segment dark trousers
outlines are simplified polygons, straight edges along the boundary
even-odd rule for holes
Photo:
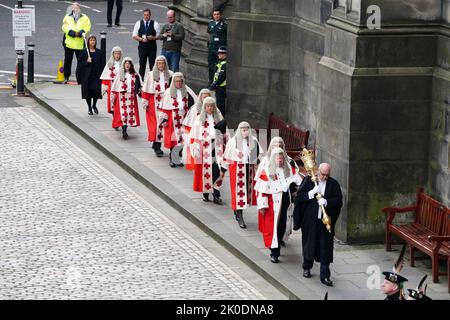
[[[161,142],[153,142],[152,147],[154,150],[160,150],[161,148]]]
[[[109,25],[112,25],[112,15],[114,4],[115,1],[116,3],[116,7],[117,7],[115,20],[115,24],[119,24],[120,22],[120,17],[123,7],[123,0],[107,0],[107,21]]]
[[[329,279],[331,274],[329,267],[329,263],[324,263],[320,262],[320,280]],[[320,250],[320,235],[322,231],[323,233],[323,228],[321,219],[317,219],[316,228],[316,236],[315,251]],[[313,266],[314,261],[313,260],[309,260],[304,258],[303,265],[303,269],[306,270],[310,270]],[[319,256],[320,261],[323,261],[325,260],[323,256],[324,252],[320,251]]]
[[[154,46],[142,47],[138,47],[139,61],[139,74],[144,81],[147,59],[149,64],[149,69],[150,71],[153,67],[155,62],[156,56],[157,46],[156,48],[156,43],[155,41],[154,48],[152,47]]]
[[[208,49],[208,67],[209,83],[210,85],[213,81],[213,80],[215,72],[215,68],[218,61],[217,53],[218,49],[217,47],[212,47]]]
[[[283,237],[286,230],[287,210],[289,206],[289,193],[284,191],[283,195],[280,215],[277,228],[277,233],[278,247],[276,248],[272,248],[270,249],[271,253],[270,256],[277,257],[279,257],[281,252],[280,248]]]
[[[214,184],[219,177],[220,175],[220,169],[217,163],[215,161],[212,165],[212,172],[213,178],[213,182]],[[219,198],[221,195],[220,191],[216,189],[213,189],[213,194],[214,198]],[[203,193],[204,197],[208,197],[208,193]]]
[[[224,117],[225,117],[225,113],[226,97],[226,86],[224,87],[217,87],[215,91],[217,106],[218,108],[221,112]]]
[[[65,53],[64,60],[64,75],[65,79],[69,79],[69,78],[71,74],[71,69],[73,58],[74,52],[77,60],[77,66],[78,64],[78,59],[80,58],[82,50],[78,50],[67,48],[69,47],[64,46]]]

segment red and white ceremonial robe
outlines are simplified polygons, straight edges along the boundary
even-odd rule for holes
[[[112,114],[113,110],[113,102],[111,90],[112,86],[112,84],[116,76],[119,71],[119,64],[115,62],[110,69],[107,64],[105,67],[100,77],[100,78],[102,86],[102,91],[106,91],[107,95],[107,112]]]
[[[125,73],[125,79],[122,81],[119,76],[116,77],[111,90],[114,95],[114,110],[115,110],[113,118],[112,127],[117,128],[126,125],[132,127],[136,127],[140,125],[139,112],[137,96],[135,92],[135,86],[136,80],[139,76],[137,73],[133,74]]]
[[[261,173],[255,184],[255,190],[258,194],[257,198],[258,218],[258,229],[263,235],[264,244],[268,248],[275,249],[279,247],[278,226],[281,213],[283,193],[285,192],[289,192],[289,186],[293,183],[300,185],[303,180],[294,167],[291,167],[292,174],[288,177],[283,179],[279,179],[275,175],[274,180],[267,175],[267,167],[260,172]],[[282,238],[285,242],[292,232],[293,216],[293,204],[290,203],[287,214],[286,229]],[[261,213],[261,209],[265,209],[265,214]],[[289,202],[292,196],[289,194]]]
[[[142,94],[142,99],[146,99],[148,102],[148,107],[146,113],[147,126],[148,134],[148,141],[155,142],[162,142],[163,138],[164,128],[159,121],[161,110],[161,105],[163,98],[164,93],[169,86],[170,79],[164,79],[164,83],[161,83],[161,78],[154,79],[153,72],[150,72],[148,76],[143,85]],[[171,71],[168,72],[172,75]]]
[[[194,125],[198,115],[200,114],[197,110],[197,106],[195,103],[188,111],[183,122],[184,127],[185,131],[185,141],[189,141],[189,144],[185,144],[183,152],[183,163],[186,165],[184,166],[186,170],[190,171],[194,170],[194,159],[191,154],[190,148],[190,144],[192,140],[191,138],[190,140],[190,133]]]
[[[161,107],[162,114],[161,121],[167,121],[167,126],[164,127],[164,148],[171,149],[177,146],[182,146],[184,142],[184,137],[185,133],[183,123],[184,118],[189,108],[189,94],[196,100],[196,95],[190,88],[186,86],[187,91],[186,95],[181,97],[181,100],[177,97],[172,97],[171,94],[170,89],[166,90]]]
[[[254,141],[254,148],[258,154],[254,158],[253,163],[250,163],[249,155],[253,152],[250,149],[246,162],[244,159],[245,156],[243,152],[234,147],[236,144],[234,136],[227,144],[227,148],[225,152],[222,167],[229,171],[231,195],[231,206],[233,211],[246,209],[253,205],[256,205],[256,194],[253,187],[254,185],[254,176],[256,172],[257,166],[256,162],[258,158],[262,153],[262,149],[257,139],[253,137]],[[247,171],[246,166],[248,166],[248,178],[247,175]]]
[[[194,162],[194,171],[193,190],[197,192],[206,193],[213,193],[214,189],[220,190],[221,185],[221,181],[214,180],[218,178],[213,176],[213,167],[217,165],[217,173],[220,173],[219,169],[223,158],[224,146],[224,135],[220,134],[217,129],[214,135],[212,135],[210,130],[214,130],[215,121],[211,118],[205,120],[202,125],[198,116],[196,122],[192,129],[190,139],[190,149]]]

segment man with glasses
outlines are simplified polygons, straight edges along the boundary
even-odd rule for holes
[[[340,185],[336,180],[330,177],[331,167],[328,163],[321,163],[318,169],[318,183],[316,187],[310,176],[305,177],[298,191],[295,203],[295,210],[294,214],[298,215],[301,222],[302,236],[303,262],[303,275],[306,279],[311,277],[310,269],[313,267],[314,261],[320,262],[320,279],[323,284],[331,287],[333,283],[330,279],[330,273],[329,264],[333,262],[333,244],[335,224],[339,216],[342,205],[342,194]],[[326,213],[331,217],[331,232],[328,231],[322,221],[323,214],[322,207],[326,209]],[[316,197],[319,193],[322,197]]]

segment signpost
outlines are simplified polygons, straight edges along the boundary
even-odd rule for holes
[[[19,97],[25,95],[24,84],[24,67],[23,60],[25,49],[25,37],[32,36],[32,34],[35,30],[35,7],[30,5],[23,7],[22,0],[18,0],[18,3],[15,7],[12,12],[12,25],[13,29],[12,31],[14,39],[15,46],[15,50],[17,55],[17,60],[16,93]]]

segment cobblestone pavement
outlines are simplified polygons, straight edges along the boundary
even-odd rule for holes
[[[194,239],[98,163],[29,108],[0,108],[0,120],[2,124],[0,131],[0,238],[0,299],[264,299],[261,293],[204,248]]]

